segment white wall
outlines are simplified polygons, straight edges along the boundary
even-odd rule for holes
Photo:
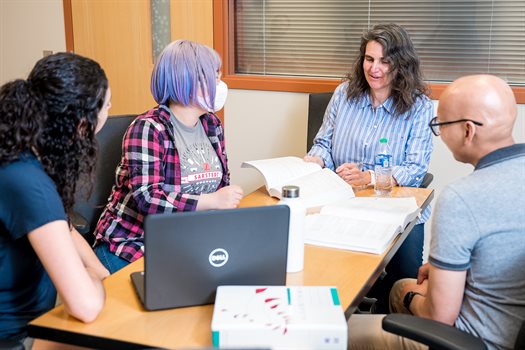
[[[239,184],[247,194],[263,185],[263,179],[255,169],[241,169],[240,164],[244,161],[292,155],[302,157],[306,151],[307,118],[308,110],[308,94],[281,92],[274,92],[250,90],[230,90],[225,108],[225,122],[226,144],[233,184]]]
[[[43,58],[43,50],[58,51],[65,51],[65,33],[62,0],[0,0],[0,86],[8,81],[19,78],[26,78],[31,69],[39,58]]]

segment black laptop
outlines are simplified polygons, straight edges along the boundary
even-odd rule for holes
[[[225,210],[202,211],[152,215],[145,218],[145,271],[131,273],[132,282],[146,310],[156,310],[214,303],[217,285],[284,285],[286,281],[286,269],[289,219],[289,207],[280,205],[255,207]]]

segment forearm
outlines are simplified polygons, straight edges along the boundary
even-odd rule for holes
[[[409,290],[414,290],[419,292],[423,295],[416,295],[413,299],[410,305],[410,311],[417,316],[428,318],[450,325],[454,324],[460,312],[462,303],[466,278],[466,271],[455,271],[439,269],[429,264],[428,277],[421,285],[428,284],[428,288],[422,292],[418,288],[420,285],[408,286],[405,293]]]
[[[84,266],[84,259],[90,255],[84,250],[86,246],[94,257],[94,254],[87,244],[81,244],[79,239],[83,239],[76,231],[72,233],[65,221],[58,220],[44,225],[32,231],[28,235],[29,242],[35,251],[56,288],[67,311],[73,316],[84,322],[90,322],[94,320],[103,308],[105,295],[102,285],[102,279],[105,273],[92,265]]]
[[[402,153],[401,162],[394,166],[393,175],[400,186],[418,187],[421,183],[429,167],[430,160],[433,147],[432,142],[432,136],[431,131],[428,125],[433,116],[433,110],[431,102],[427,101],[414,113],[414,117],[405,144],[401,147],[393,147]]]
[[[152,189],[152,186],[145,186],[135,191],[134,196],[136,202],[139,210],[143,215],[147,215],[170,212],[195,211],[198,203],[200,199],[200,195],[186,194],[179,192],[167,192],[159,188]]]
[[[211,194],[201,194],[197,203],[195,211],[196,210],[198,211],[215,209],[217,208],[215,197],[213,193],[209,193]]]
[[[331,151],[326,142],[320,142],[316,142],[308,153],[307,155],[310,156],[314,157],[316,156],[320,158],[323,162],[325,167],[326,167],[332,170],[335,170],[335,165],[332,158]],[[316,141],[319,141],[319,139],[316,139]]]
[[[396,182],[396,185],[410,187],[418,187],[421,183],[425,175],[428,170],[428,163],[420,163],[418,164],[412,163],[408,165],[404,165],[409,162],[405,162],[398,166],[393,167],[392,175]]]
[[[100,299],[101,300],[105,300],[105,290],[103,284],[103,278],[99,278],[101,277],[98,271],[92,267],[90,267],[86,266],[86,269],[93,283],[96,290],[96,294]]]
[[[92,283],[92,289],[88,300],[83,299],[82,302],[70,303],[67,298],[63,298],[63,304],[66,312],[84,322],[88,323],[94,321],[100,313],[105,303],[105,291],[99,271],[98,271],[92,267],[86,266],[86,271]]]
[[[410,310],[414,315],[425,318],[432,319],[436,321],[441,322],[453,326],[457,317],[457,316],[450,313],[445,309],[437,307],[433,305],[429,297],[426,296],[416,295],[413,300],[410,306]]]
[[[83,264],[87,269],[91,270],[97,274],[99,280],[109,276],[109,272],[102,264],[94,253],[91,247],[88,245],[86,240],[79,234],[77,230],[73,228],[71,231],[72,238],[76,249],[80,257]]]

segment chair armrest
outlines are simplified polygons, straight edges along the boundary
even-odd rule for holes
[[[78,213],[74,211],[72,211],[71,215],[70,213],[70,218],[72,226],[83,236],[84,236],[90,233],[90,227],[88,222],[83,216]]]
[[[405,314],[389,314],[383,319],[382,324],[383,330],[418,342],[429,346],[430,349],[439,350],[461,350],[465,349],[474,350],[485,350],[486,347],[482,340],[468,333],[451,326],[432,320]]]
[[[0,350],[24,350],[25,348],[22,342],[14,340],[0,339]]]
[[[432,173],[427,172],[425,175],[421,184],[419,187],[422,188],[427,188],[432,182],[434,177]]]

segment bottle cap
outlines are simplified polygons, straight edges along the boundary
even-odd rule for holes
[[[387,143],[388,141],[388,139],[386,138],[381,138],[380,141],[380,143]]]
[[[298,198],[299,196],[300,188],[297,186],[289,185],[287,185],[282,187],[282,197],[285,198]]]

